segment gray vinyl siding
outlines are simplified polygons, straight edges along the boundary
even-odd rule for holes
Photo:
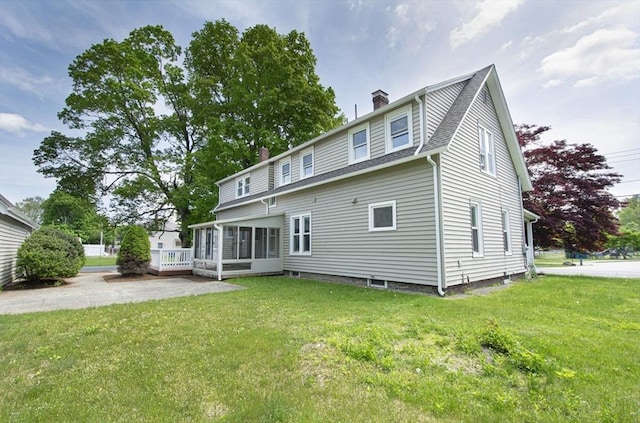
[[[391,281],[430,285],[436,285],[436,260],[433,193],[431,170],[425,160],[417,160],[400,165],[293,193],[278,196],[277,206],[271,209],[273,213],[284,213],[284,270],[362,278],[373,278]],[[312,230],[311,236],[312,256],[290,255],[290,217],[310,213]],[[369,204],[396,200],[397,231],[370,232],[368,218]]]
[[[267,164],[265,165],[246,173],[238,174],[233,178],[224,182],[220,186],[219,197],[219,201],[221,204],[236,199],[236,187],[237,179],[250,173],[250,195],[256,194],[261,192],[265,192],[269,189],[269,185],[271,178],[269,170],[270,166]]]
[[[259,201],[256,201],[251,203],[243,205],[220,211],[216,212],[216,220],[223,220],[240,218],[247,217],[253,217],[263,215],[265,215],[267,206],[263,202]]]
[[[13,281],[15,273],[15,264],[17,251],[26,237],[31,233],[31,228],[4,215],[0,215],[0,287]]]
[[[428,137],[431,137],[437,128],[464,86],[466,82],[462,82],[449,86],[428,94],[427,99],[427,117]]]
[[[522,254],[523,235],[522,208],[517,176],[506,146],[491,99],[485,105],[480,96],[474,102],[456,137],[450,145],[449,150],[441,155],[441,166],[445,265],[447,286],[494,278],[524,271],[525,261]],[[494,133],[497,176],[491,176],[481,171],[479,161],[478,122]],[[473,257],[471,242],[470,213],[470,201],[475,201],[481,204],[482,230],[484,257]],[[509,210],[510,220],[512,255],[506,255],[503,248],[502,231],[502,208]]]

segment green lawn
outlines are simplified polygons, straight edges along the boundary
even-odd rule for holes
[[[0,421],[146,421],[153,422],[202,421],[257,422],[638,422],[640,411],[640,279],[614,280],[595,278],[543,277],[531,282],[520,282],[489,295],[446,299],[278,277],[238,279],[249,290],[74,311],[63,311],[0,317]]]
[[[542,252],[540,253],[536,253],[535,262],[536,266],[541,267],[559,267],[563,266],[563,263],[568,261],[577,264],[581,261],[578,259],[566,259],[564,252]],[[622,261],[622,258],[613,258],[606,257],[604,258],[593,258],[583,259],[583,263],[594,262]],[[640,261],[640,257],[636,256],[627,258],[626,261],[632,260],[636,261]]]
[[[86,257],[85,260],[85,266],[111,266],[116,264],[116,262],[117,256],[113,255],[115,256],[93,257]]]

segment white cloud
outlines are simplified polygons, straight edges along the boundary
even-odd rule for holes
[[[40,98],[44,98],[49,90],[61,91],[61,81],[57,81],[48,76],[34,76],[24,69],[16,68],[0,68],[0,82],[14,86],[23,91],[35,94]]]
[[[601,29],[579,39],[574,46],[556,52],[542,59],[540,70],[544,76],[548,77],[578,79],[576,86],[592,85],[600,81],[609,80],[629,80],[640,76],[640,50],[637,46],[638,33],[625,28]]]
[[[514,0],[496,1],[487,0],[475,4],[475,8],[477,13],[471,20],[465,23],[460,27],[454,29],[450,34],[450,42],[453,49],[490,31],[493,27],[497,25],[510,13],[516,10],[523,2],[523,0]]]
[[[562,33],[573,33],[584,28],[595,27],[612,22],[617,23],[627,22],[631,25],[637,25],[638,14],[640,10],[637,2],[627,2],[608,9],[607,9],[598,15],[590,17],[574,25],[562,29]]]
[[[554,79],[550,80],[544,84],[543,83],[543,88],[550,88],[558,86],[564,84],[564,81],[557,79]]]
[[[18,114],[8,113],[0,113],[0,129],[19,136],[24,136],[26,132],[47,132],[49,129],[39,124],[30,122],[22,116]]]
[[[398,44],[405,50],[409,49],[412,55],[416,51],[420,50],[428,35],[435,27],[433,21],[433,7],[428,3],[417,3],[400,3],[394,8],[386,7],[386,12],[390,14],[390,24],[387,30],[386,36],[389,48],[395,48]]]
[[[499,51],[504,51],[508,48],[513,44],[513,41],[509,41],[505,43],[500,47]]]

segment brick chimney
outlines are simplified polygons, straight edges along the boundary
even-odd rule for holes
[[[373,99],[372,97],[374,110],[376,110],[381,107],[387,105],[389,102],[387,93],[381,90],[376,91],[372,93]]]
[[[269,152],[268,148],[264,147],[261,147],[259,150],[259,162],[261,162],[265,161],[269,159]]]

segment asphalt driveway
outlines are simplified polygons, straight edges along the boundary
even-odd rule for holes
[[[236,285],[210,280],[201,282],[178,277],[164,279],[124,282],[115,282],[107,283],[103,277],[106,273],[82,273],[76,277],[68,280],[68,284],[62,287],[11,291],[4,291],[0,293],[0,314],[17,314],[30,312],[47,311],[67,309],[80,309],[115,304],[141,302],[160,299],[232,291],[245,288]]]
[[[603,260],[601,261],[589,261],[580,266],[578,261],[575,261],[576,266],[548,267],[537,267],[538,274],[555,275],[565,275],[588,276],[623,278],[640,278],[640,261],[607,261]]]

